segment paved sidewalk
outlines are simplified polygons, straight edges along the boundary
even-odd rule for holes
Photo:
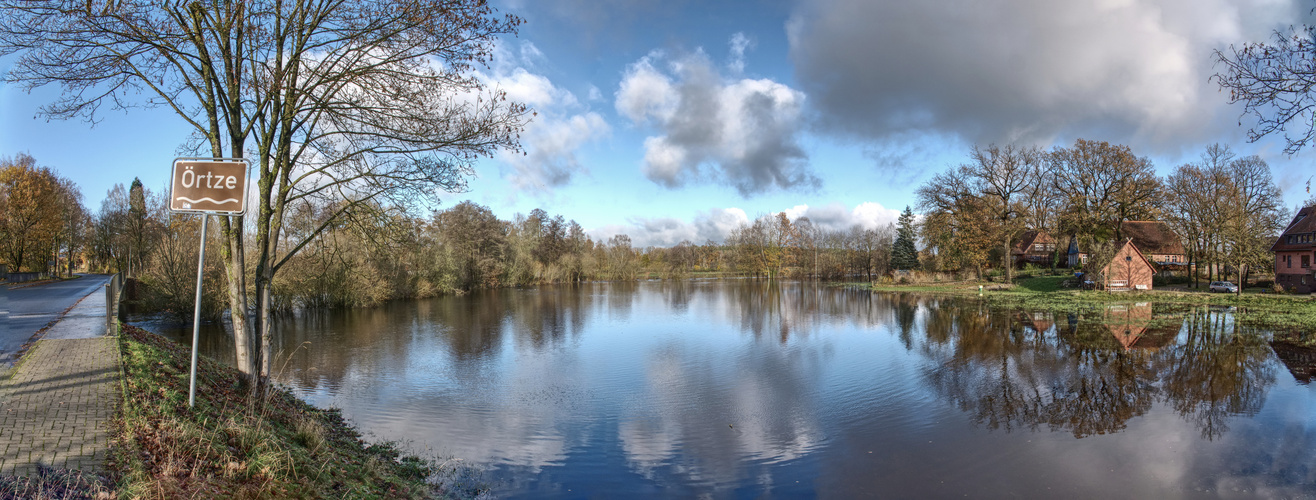
[[[104,336],[104,296],[93,293],[72,309],[22,359],[7,379],[0,379],[0,475],[35,475],[37,462],[50,466],[98,473],[102,471],[109,443],[111,417],[117,406],[117,384],[120,364],[116,338]],[[99,308],[99,319],[93,310]]]
[[[106,295],[103,288],[94,291],[81,299],[41,336],[41,339],[82,339],[102,337],[106,332]]]

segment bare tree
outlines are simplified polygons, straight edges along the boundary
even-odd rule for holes
[[[20,53],[6,80],[28,89],[53,83],[64,89],[61,98],[41,109],[46,117],[96,119],[98,109],[163,106],[175,111],[195,133],[195,150],[214,156],[255,158],[255,286],[257,314],[249,325],[242,219],[221,219],[238,369],[255,381],[268,374],[270,286],[279,268],[341,215],[365,203],[424,204],[439,192],[462,190],[475,160],[503,148],[515,149],[529,110],[471,76],[473,68],[488,61],[498,35],[514,33],[521,20],[513,16],[497,17],[484,0],[330,0],[285,2],[277,0],[191,2],[136,0],[79,3],[54,0],[0,0],[0,54]],[[285,213],[301,200],[336,209],[304,238],[285,241],[282,237]]]
[[[1049,167],[1054,175],[1054,187],[1064,199],[1061,226],[1066,233],[1079,236],[1085,245],[1098,241],[1122,237],[1122,221],[1155,218],[1159,204],[1159,180],[1150,161],[1133,155],[1127,146],[1110,144],[1106,142],[1080,139],[1071,148],[1057,147],[1048,155]]]
[[[1221,234],[1228,261],[1235,271],[1239,281],[1239,294],[1246,283],[1247,275],[1250,269],[1269,261],[1270,237],[1283,227],[1282,193],[1273,180],[1269,166],[1259,156],[1249,156],[1231,161],[1227,170],[1229,202],[1226,206]]]
[[[1224,69],[1213,77],[1222,90],[1228,90],[1231,104],[1244,103],[1242,115],[1254,117],[1258,122],[1248,130],[1249,143],[1274,133],[1282,134],[1286,142],[1285,153],[1291,155],[1298,152],[1316,137],[1316,66],[1313,62],[1313,56],[1316,52],[1316,26],[1303,25],[1283,31],[1275,31],[1271,42],[1253,42],[1237,46],[1231,45],[1227,51],[1215,51],[1215,59]]]
[[[1188,253],[1189,267],[1193,276],[1193,287],[1197,286],[1197,267],[1201,265],[1202,258],[1211,241],[1208,228],[1212,226],[1213,214],[1212,209],[1215,184],[1208,173],[1198,165],[1185,164],[1178,167],[1165,181],[1167,189],[1167,221],[1186,244]]]
[[[1026,210],[1026,197],[1035,178],[1040,178],[1044,154],[1037,148],[1027,148],[1010,145],[1003,147],[992,145],[986,148],[974,147],[971,156],[974,162],[960,167],[960,174],[972,179],[975,189],[986,202],[996,222],[997,240],[1001,245],[1003,267],[1007,284],[1012,281],[1013,273],[1010,251],[1011,242],[1023,228],[1023,216]]]

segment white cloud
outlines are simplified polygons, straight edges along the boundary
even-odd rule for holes
[[[521,139],[525,154],[502,151],[498,157],[506,167],[505,176],[514,187],[521,191],[544,192],[569,183],[574,175],[589,171],[577,158],[577,151],[589,142],[608,136],[612,129],[601,115],[586,108],[572,93],[553,84],[550,79],[527,69],[536,66],[547,58],[532,42],[522,42],[517,55],[501,46],[495,49],[495,62],[491,73],[477,72],[477,78],[504,91],[508,99],[527,104],[537,112],[522,134]]]
[[[544,114],[528,125],[521,138],[527,153],[521,154],[504,152],[499,157],[513,169],[509,179],[516,188],[523,190],[540,191],[567,184],[575,173],[588,170],[577,160],[576,151],[589,141],[606,136],[610,133],[610,127],[600,115],[593,111],[562,118]]]
[[[702,244],[709,240],[719,243],[723,242],[733,229],[750,221],[743,209],[733,208],[715,209],[697,213],[692,222],[687,222],[676,218],[666,217],[653,218],[637,217],[629,219],[626,225],[608,225],[587,231],[595,241],[605,241],[615,235],[624,234],[629,236],[634,247],[640,248],[652,246],[665,247],[673,246],[683,241],[689,241],[694,244]]]
[[[677,188],[691,182],[710,181],[730,185],[744,197],[774,189],[814,189],[820,184],[809,168],[806,154],[798,143],[805,97],[801,92],[769,79],[725,80],[701,50],[692,54],[669,60],[662,52],[653,52],[627,67],[616,96],[615,107],[620,114],[640,126],[655,125],[661,133],[646,139],[643,172],[651,181],[669,188]],[[666,72],[657,66],[665,62]]]
[[[727,67],[735,74],[743,73],[745,65],[744,58],[745,51],[753,45],[752,41],[742,32],[737,32],[731,38],[729,42],[730,50],[730,60]]]
[[[807,0],[798,7],[786,27],[800,87],[807,91],[826,129],[866,139],[880,139],[905,131],[950,132],[970,142],[1035,141],[1091,136],[1165,150],[1226,133],[1237,134],[1235,115],[1208,77],[1213,73],[1212,50],[1232,43],[1264,39],[1271,29],[1296,19],[1301,8],[1289,0],[1081,0],[1066,2],[1035,0],[992,0],[981,2],[909,2],[894,0]]]
[[[616,106],[617,111],[635,123],[645,123],[648,116],[654,116],[660,123],[669,120],[676,110],[680,98],[671,79],[654,68],[651,60],[663,58],[661,52],[654,52],[629,66],[624,76],[617,93]]]
[[[784,211],[791,220],[797,220],[801,217],[807,217],[816,226],[827,231],[845,231],[857,226],[866,229],[876,229],[896,222],[900,211],[886,208],[875,202],[863,202],[851,209],[840,203],[834,202],[829,204],[817,207],[812,207],[808,205],[798,205]]]
[[[641,248],[650,246],[669,247],[686,240],[699,245],[710,240],[721,244],[733,230],[742,225],[747,225],[752,221],[743,209],[732,207],[698,212],[691,222],[671,217],[649,218],[640,217],[629,219],[627,224],[605,226],[587,231],[595,241],[604,241],[617,234],[627,234],[631,239],[633,246]],[[886,208],[877,202],[863,202],[851,208],[837,202],[815,207],[803,204],[771,212],[785,212],[792,221],[804,216],[821,229],[829,231],[847,231],[856,226],[866,229],[877,229],[896,222],[900,211]]]

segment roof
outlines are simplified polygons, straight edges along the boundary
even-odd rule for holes
[[[1132,239],[1136,247],[1145,254],[1156,255],[1182,255],[1186,254],[1184,247],[1179,236],[1164,221],[1126,221],[1122,223],[1123,237]]]
[[[1044,244],[1049,243],[1054,243],[1055,241],[1048,233],[1037,231],[1024,231],[1018,239],[1014,241],[1011,250],[1011,254],[1018,255],[1026,253],[1029,248],[1034,244],[1040,243]]]
[[[1154,271],[1158,268],[1151,262],[1132,239],[1126,239],[1125,242],[1116,247],[1115,252],[1110,256],[1112,259],[1120,254],[1126,246],[1132,247],[1132,253],[1137,255],[1144,264]],[[1103,270],[1109,268],[1113,261],[1112,261],[1099,264]]]
[[[1310,216],[1316,213],[1316,205],[1300,209],[1283,233],[1277,238],[1271,248],[1272,252],[1276,251],[1293,250],[1309,250],[1316,246],[1316,237],[1311,241],[1303,243],[1287,243],[1286,235],[1299,234],[1316,232],[1316,217]]]

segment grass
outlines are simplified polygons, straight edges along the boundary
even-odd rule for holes
[[[258,401],[253,402],[235,370],[203,357],[199,362],[196,407],[187,407],[189,356],[187,347],[131,326],[123,326],[119,340],[123,365],[123,405],[117,420],[117,445],[109,464],[120,476],[118,496],[124,498],[422,498],[478,495],[481,488],[455,484],[442,478],[454,477],[435,461],[402,455],[393,443],[369,444],[334,410],[322,410],[309,405],[282,389],[272,388]]]
[[[94,500],[115,498],[110,482],[106,477],[74,470],[38,466],[37,475],[24,477],[10,476],[0,476],[0,499],[53,500]]]
[[[1234,307],[1234,316],[1239,323],[1275,331],[1276,338],[1308,346],[1316,346],[1316,301],[1306,295],[1269,294],[1262,289],[1246,289],[1242,295],[1208,293],[1203,289],[1191,291],[1177,290],[1159,290],[1128,292],[1110,292],[1067,288],[1060,286],[1064,281],[1072,279],[1070,275],[1044,276],[1019,279],[1014,286],[980,282],[930,283],[905,285],[887,284],[859,284],[874,291],[895,292],[914,292],[938,295],[979,296],[979,286],[983,286],[982,299],[1004,305],[1012,305],[1035,310],[1072,311],[1097,308],[1107,304],[1140,301],[1189,306],[1207,306]]]

